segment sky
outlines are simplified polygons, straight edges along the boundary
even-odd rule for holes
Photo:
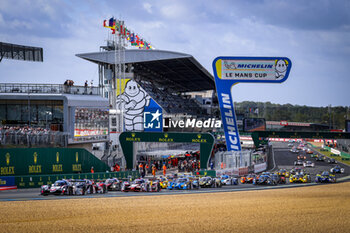
[[[234,101],[268,101],[281,104],[287,103],[312,106],[350,106],[350,85],[348,70],[350,66],[350,0],[315,0],[311,1],[301,0],[215,0],[174,0],[134,1],[74,0],[0,0],[0,42],[19,44],[44,48],[44,62],[31,62],[3,59],[0,65],[0,83],[46,83],[63,84],[66,79],[73,79],[76,85],[83,85],[86,80],[93,80],[96,85],[98,81],[98,65],[74,56],[79,53],[98,52],[100,46],[106,43],[110,30],[103,27],[103,20],[112,17],[123,19],[127,27],[141,35],[157,49],[173,51],[191,54],[212,74],[212,61],[219,56],[274,56],[290,58],[293,64],[288,80],[281,84],[264,84],[240,83],[234,87]]]

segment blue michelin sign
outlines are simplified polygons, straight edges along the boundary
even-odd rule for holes
[[[220,106],[221,116],[225,133],[226,142],[228,151],[241,151],[241,145],[239,135],[234,108],[232,94],[232,87],[236,84],[241,82],[256,83],[282,83],[288,78],[292,64],[291,60],[285,57],[217,57],[213,62],[213,68],[218,98]]]
[[[162,108],[152,99],[151,98],[150,103],[148,106],[145,106],[144,113],[144,131],[147,132],[161,132],[164,130],[163,129]]]

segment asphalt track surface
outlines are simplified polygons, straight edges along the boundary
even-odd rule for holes
[[[205,193],[228,192],[244,191],[283,188],[304,187],[312,185],[322,185],[314,183],[292,184],[288,183],[275,186],[244,184],[224,186],[221,188],[202,188],[198,190],[162,190],[159,192],[128,192],[126,193],[118,191],[111,191],[105,194],[96,194],[77,196],[57,196],[53,195],[47,196],[40,196],[40,188],[30,189],[25,189],[2,191],[0,193],[0,201],[16,201],[39,200],[71,199],[80,198],[97,198],[120,197],[147,196],[145,195],[169,195],[192,194]],[[272,171],[276,171],[283,168],[290,170],[294,167],[294,162],[298,154],[292,153],[287,145],[289,143],[275,142],[273,145],[275,166]],[[304,152],[298,153],[301,154],[306,155],[307,159],[315,163],[315,168],[304,168],[310,175],[313,182],[317,173],[321,173],[323,171],[329,171],[331,167],[336,166],[333,164],[329,164],[326,162],[316,161]],[[336,175],[337,182],[341,182],[350,180],[350,167],[342,163],[338,163],[341,167],[345,168],[345,173]]]

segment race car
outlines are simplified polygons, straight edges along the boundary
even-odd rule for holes
[[[199,185],[201,188],[214,187],[222,187],[222,185],[220,181],[220,179],[213,178],[209,177],[202,177],[199,181]]]
[[[306,152],[308,154],[313,154],[313,151],[311,149],[307,149]]]
[[[290,150],[290,152],[295,153],[299,153],[299,150],[294,147]]]
[[[172,184],[168,186],[168,189],[172,190],[173,189],[185,190],[192,189],[192,184],[188,178],[179,178],[173,182],[171,182]]]
[[[334,158],[330,158],[326,161],[330,164],[337,164],[337,160],[334,159]]]
[[[295,145],[293,143],[289,143],[288,146],[289,147],[293,147]]]
[[[216,179],[220,179],[221,184],[224,185],[238,185],[238,179],[233,177],[231,177],[227,175],[223,175],[219,178]]]
[[[303,166],[306,167],[314,167],[315,165],[313,162],[309,161],[304,161]]]
[[[306,160],[306,156],[301,154],[300,153],[297,157],[297,160]]]
[[[289,179],[289,182],[292,183],[306,183],[311,182],[310,176],[306,174],[299,173],[299,174],[292,175]]]
[[[278,170],[276,174],[280,176],[287,177],[287,179],[290,175],[290,173],[285,169],[280,169],[279,172]]]
[[[160,177],[159,179],[159,183],[161,187],[161,188],[166,189],[168,185],[168,179],[165,177]]]
[[[146,190],[149,192],[157,192],[161,191],[161,189],[160,182],[157,180],[151,180],[147,182],[148,187],[146,187]]]
[[[286,184],[286,178],[285,176],[281,176],[277,174],[271,174],[271,176],[270,176],[272,180],[276,181],[278,184]]]
[[[253,183],[253,181],[256,177],[256,175],[254,174],[249,174],[246,176],[242,176],[241,178],[241,182],[242,184]]]
[[[303,161],[301,160],[298,160],[294,161],[294,166],[303,165]]]
[[[297,174],[304,174],[305,172],[306,171],[299,167],[294,167],[290,172],[290,174],[294,175]]]
[[[334,174],[337,173],[344,173],[344,168],[342,168],[338,165],[336,165],[336,166],[330,169],[330,173]]]
[[[316,156],[316,161],[325,161],[325,156],[321,155],[317,157]]]
[[[131,191],[138,192],[147,191],[146,179],[136,179],[132,182],[126,181],[122,183],[121,191],[126,192]]]
[[[263,174],[253,180],[253,184],[256,185],[277,185],[278,183],[279,182],[270,175],[264,174]]]
[[[106,186],[108,191],[119,191],[121,190],[122,182],[123,181],[121,181],[116,178],[108,178],[110,179],[106,179],[105,184]]]
[[[317,158],[319,155],[317,153],[313,153],[312,155],[311,153],[311,158]]]
[[[105,183],[103,181],[99,180],[99,181],[94,183],[94,185],[95,193],[99,193],[103,194],[108,192],[107,187]]]
[[[45,195],[44,196],[52,194],[55,195],[72,195],[73,193],[73,189],[71,183],[67,180],[57,180],[54,184],[50,185],[45,185],[41,186],[41,195]]]
[[[336,181],[335,175],[331,174],[327,171],[323,171],[325,172],[322,172],[322,174],[317,174],[315,180],[316,183],[335,183]]]
[[[75,195],[86,195],[84,194],[88,193],[88,185],[86,181],[87,180],[76,179],[78,180],[73,179],[69,181],[72,187],[72,194]]]

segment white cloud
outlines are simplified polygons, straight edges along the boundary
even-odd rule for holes
[[[5,24],[5,22],[3,17],[1,13],[0,14],[0,26]]]
[[[152,12],[152,5],[151,4],[146,2],[147,3],[143,3],[143,8],[150,14],[152,14],[153,10]]]
[[[160,11],[163,16],[169,19],[184,19],[184,17],[189,16],[191,15],[186,13],[188,12],[187,8],[183,5],[177,4],[173,4],[171,5],[166,5],[160,8]]]

